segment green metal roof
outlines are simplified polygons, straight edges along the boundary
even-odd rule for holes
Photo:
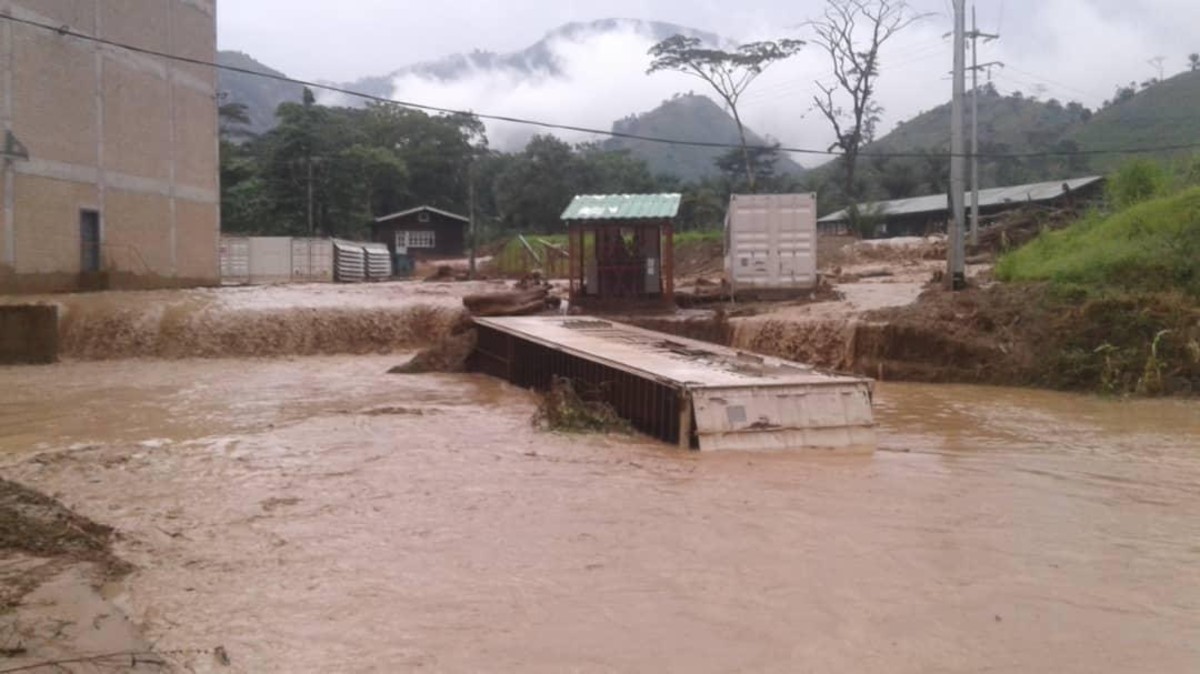
[[[629,194],[607,195],[577,195],[562,215],[564,221],[597,220],[671,219],[677,215],[682,195],[677,194]]]

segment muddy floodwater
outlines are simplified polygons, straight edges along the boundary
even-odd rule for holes
[[[73,362],[43,368],[0,368],[0,474],[55,496],[79,513],[120,530],[116,553],[137,567],[114,600],[158,649],[225,648],[229,669],[198,659],[194,671],[294,672],[499,671],[540,672],[1200,672],[1200,404],[1186,401],[1116,401],[1023,390],[880,384],[877,397],[881,450],[870,457],[687,453],[639,439],[553,436],[530,428],[534,397],[497,381],[471,375],[391,376],[382,374],[402,357],[348,356],[263,360]]]

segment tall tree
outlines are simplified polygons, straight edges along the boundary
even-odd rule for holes
[[[754,178],[748,182],[742,178],[744,156],[736,148],[716,158],[715,163],[727,180],[730,193],[737,192],[747,187],[753,192],[760,188],[770,190],[775,187],[776,165],[779,159],[779,144],[749,148],[750,175]]]
[[[750,84],[772,64],[790,57],[799,51],[804,41],[789,39],[755,42],[742,45],[731,51],[706,47],[699,38],[680,35],[675,35],[654,45],[649,52],[653,59],[647,73],[651,74],[660,71],[675,71],[696,77],[709,84],[729,108],[738,129],[743,163],[750,191],[754,191],[756,185],[750,152],[747,145],[745,128],[738,107],[739,100]]]
[[[856,177],[857,161],[862,147],[874,139],[876,127],[883,109],[876,101],[876,85],[880,72],[880,53],[882,46],[909,25],[924,16],[911,13],[905,0],[828,0],[823,17],[807,23],[814,33],[812,42],[823,48],[830,58],[834,80],[833,84],[816,83],[821,93],[813,97],[815,105],[832,126],[836,138],[829,150],[842,150],[843,190],[852,201],[858,196]]]
[[[1200,53],[1193,53],[1188,56],[1191,72],[1200,71]]]

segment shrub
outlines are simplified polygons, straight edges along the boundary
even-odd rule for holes
[[[1114,208],[1124,209],[1165,194],[1170,186],[1169,174],[1161,165],[1148,160],[1136,160],[1123,165],[1108,181],[1108,197]]]

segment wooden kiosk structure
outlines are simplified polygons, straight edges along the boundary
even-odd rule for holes
[[[562,216],[569,234],[570,278],[570,302],[580,306],[604,306],[637,304],[652,305],[669,305],[673,303],[673,274],[674,260],[673,229],[681,198],[681,194],[659,194],[623,195],[583,195],[575,197]]]

